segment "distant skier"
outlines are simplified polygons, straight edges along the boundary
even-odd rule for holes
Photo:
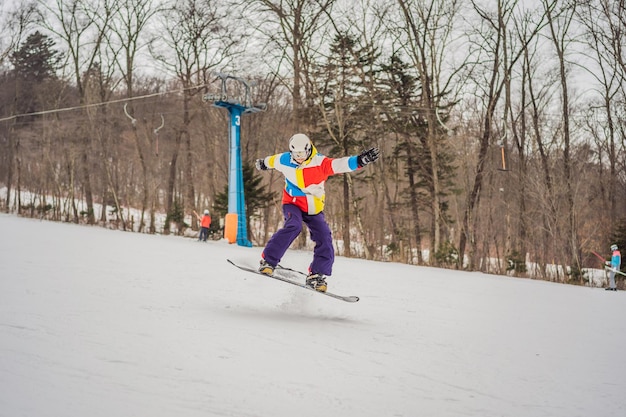
[[[615,278],[616,271],[619,271],[621,266],[621,254],[616,244],[613,244],[610,248],[612,252],[612,256],[611,261],[606,261],[606,265],[610,268],[609,271],[609,287],[605,290],[617,291],[616,285]]]
[[[205,209],[202,217],[199,216],[197,212],[193,212],[197,218],[201,225],[198,241],[202,241],[207,242],[208,234],[211,223],[211,218],[209,210]]]
[[[324,184],[329,176],[355,171],[379,159],[379,150],[375,147],[364,151],[358,155],[339,158],[330,158],[319,154],[307,135],[299,133],[292,136],[289,141],[289,152],[269,156],[263,159],[257,159],[255,165],[258,170],[274,169],[285,175],[285,187],[283,191],[282,207],[285,221],[284,226],[271,237],[263,251],[259,269],[260,273],[271,276],[286,251],[302,230],[302,221],[306,224],[310,232],[311,239],[315,242],[313,258],[305,285],[324,293],[327,289],[326,277],[331,275],[334,261],[334,251],[331,232],[323,213],[325,198]]]

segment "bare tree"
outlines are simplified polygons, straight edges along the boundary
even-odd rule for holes
[[[523,50],[523,57],[517,71],[519,78],[508,77],[505,81],[505,104],[502,128],[502,156],[506,165],[501,169],[513,170],[505,154],[508,150],[508,137],[512,140],[514,148],[517,152],[517,169],[510,174],[514,177],[514,181],[508,181],[508,189],[514,189],[516,193],[506,197],[507,201],[512,200],[516,202],[518,215],[517,234],[513,236],[513,228],[510,224],[511,215],[507,206],[507,223],[505,252],[506,256],[516,258],[513,262],[520,262],[519,266],[514,265],[515,272],[522,272],[525,268],[525,261],[532,222],[530,210],[532,204],[528,200],[531,185],[530,158],[528,154],[530,147],[529,141],[533,136],[534,131],[536,139],[541,135],[538,117],[531,117],[539,111],[537,104],[537,98],[534,94],[533,85],[533,80],[542,80],[541,85],[550,86],[550,77],[537,73],[536,62],[541,59],[541,54],[537,50],[538,38],[535,33],[537,20],[541,20],[541,12],[521,9],[519,14],[513,14],[511,33],[513,42],[529,45]],[[547,207],[542,217],[546,219],[548,213],[555,213]],[[551,184],[548,171],[546,183]],[[538,148],[542,148],[541,140],[537,139],[539,143]],[[551,185],[547,188],[552,191]],[[551,218],[556,219],[556,215]]]
[[[51,4],[41,0],[39,1],[46,13],[41,16],[41,22],[44,27],[59,38],[65,45],[70,68],[78,94],[80,105],[86,104],[86,77],[90,76],[90,71],[97,67],[96,63],[111,19],[114,13],[114,0],[100,0],[96,2],[85,0],[56,0]],[[80,169],[82,176],[82,186],[84,190],[87,209],[87,221],[91,224],[95,223],[94,210],[94,204],[91,175],[93,165],[90,160],[92,149],[91,137],[88,133],[83,131],[81,148]],[[74,221],[78,222],[78,213],[75,213]]]
[[[507,79],[510,78],[513,68],[524,53],[530,41],[539,31],[543,23],[539,20],[529,34],[520,45],[511,46],[508,26],[518,1],[498,0],[496,11],[485,10],[476,2],[472,2],[474,9],[480,18],[475,41],[477,62],[484,62],[485,66],[484,71],[477,71],[476,74],[484,74],[484,78],[475,79],[475,84],[479,91],[475,93],[483,100],[483,115],[480,124],[481,128],[479,140],[479,147],[473,184],[468,192],[464,210],[462,229],[459,246],[459,266],[462,266],[467,243],[470,242],[473,248],[470,255],[470,269],[474,267],[475,261],[474,257],[476,241],[474,237],[475,226],[473,224],[481,196],[489,147],[495,136],[494,132],[497,108]]]
[[[20,4],[14,11],[7,15],[6,21],[0,23],[0,69],[4,66],[5,61],[8,56],[15,52],[35,23],[37,10],[34,2],[26,2]],[[4,135],[6,139],[6,145],[0,159],[6,167],[5,180],[7,188],[7,193],[5,203],[5,211],[9,211],[15,172],[15,164],[20,162],[17,161],[19,150],[19,139],[15,134],[15,128],[16,118],[11,118],[4,123],[6,129]],[[6,112],[15,116],[17,111],[16,102],[18,91],[13,91],[13,99],[10,108],[5,108]]]
[[[184,163],[183,167],[186,204],[189,208],[195,208],[195,191],[193,177],[193,154],[190,127],[192,121],[191,102],[193,97],[206,90],[212,71],[226,65],[231,59],[240,40],[229,25],[227,10],[221,7],[217,0],[186,0],[174,4],[164,12],[164,35],[161,39],[164,48],[158,50],[156,41],[153,47],[153,52],[161,63],[176,76],[183,92],[182,103],[182,120],[176,132],[176,147],[172,156],[167,191],[167,211],[171,213],[174,197],[174,188],[179,153],[183,147]],[[197,220],[192,216],[192,228],[197,228]]]
[[[148,24],[151,20],[160,10],[154,4],[154,0],[119,0],[119,6],[111,23],[111,34],[108,38],[107,46],[111,53],[117,66],[122,74],[126,90],[126,95],[129,99],[134,96],[136,62],[137,56],[141,49],[147,46],[148,42],[141,38],[145,34]],[[134,116],[135,112],[131,101],[125,104],[124,111],[131,121],[132,134],[141,168],[143,195],[141,205],[141,213],[139,222],[139,231],[143,231],[144,223],[144,215],[149,205],[151,209],[150,231],[154,232],[154,203],[150,204],[150,200],[156,197],[151,192],[154,188],[155,177],[153,153],[149,151],[150,136],[145,134],[140,137],[137,120]]]
[[[23,40],[24,36],[28,34],[35,24],[37,12],[37,2],[34,0],[17,3],[17,7],[6,14],[1,16],[0,25],[0,69],[8,57],[18,46]]]
[[[307,91],[311,91],[311,85],[308,79],[312,71],[311,66],[314,56],[318,54],[322,42],[328,39],[323,34],[327,16],[331,14],[332,8],[337,0],[246,0],[246,4],[251,5],[250,12],[255,13],[261,13],[269,19],[253,19],[261,23],[254,26],[268,41],[268,45],[281,52],[277,58],[272,52],[273,60],[271,64],[277,74],[281,74],[282,61],[286,61],[289,66],[288,74],[282,74],[285,79],[284,85],[291,91],[293,110],[293,128],[297,131],[306,131],[306,126],[304,110],[306,101],[311,99],[307,95]]]
[[[553,1],[543,0],[548,25],[550,32],[550,38],[553,44],[558,61],[559,77],[561,92],[561,114],[563,126],[562,138],[563,142],[563,169],[565,184],[565,197],[568,220],[566,238],[569,255],[569,265],[576,270],[571,272],[579,275],[581,267],[579,240],[574,198],[574,188],[572,170],[571,145],[570,94],[568,84],[568,77],[566,56],[569,45],[573,42],[571,26],[574,20],[577,5],[576,1],[566,4],[560,9],[555,9]]]
[[[619,138],[619,125],[624,123],[624,113],[626,93],[626,60],[624,56],[626,39],[626,0],[613,1],[609,0],[598,0],[584,3],[578,11],[578,19],[586,28],[586,42],[589,46],[591,53],[589,57],[595,64],[593,69],[585,68],[590,76],[594,78],[600,87],[598,93],[601,97],[597,103],[591,103],[594,113],[602,113],[598,118],[601,122],[590,120],[589,128],[594,136],[599,140],[599,155],[607,154],[609,166],[608,178],[602,184],[606,184],[606,197],[608,204],[609,221],[605,225],[614,225],[618,217],[617,190],[619,181],[618,170],[620,155],[623,157],[624,142]]]

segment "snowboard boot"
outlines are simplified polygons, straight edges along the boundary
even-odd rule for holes
[[[326,277],[322,274],[314,274],[312,273],[307,276],[306,283],[307,286],[316,290],[320,292],[326,292],[327,288],[327,284],[325,280]]]
[[[259,273],[270,276],[273,276],[274,271],[275,267],[270,264],[263,259],[260,261],[260,265],[258,271]]]

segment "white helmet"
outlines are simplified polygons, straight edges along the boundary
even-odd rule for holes
[[[205,215],[209,215],[209,210],[207,209],[205,209],[204,212]]]
[[[612,244],[614,245],[611,245],[610,249],[613,251],[615,251],[619,248],[618,247],[616,244]]]
[[[291,155],[293,159],[307,159],[311,156],[312,150],[312,145],[311,141],[308,136],[304,134],[299,133],[292,136],[289,141],[289,148]]]

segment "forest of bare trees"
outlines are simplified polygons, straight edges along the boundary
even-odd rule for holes
[[[26,0],[0,5],[0,188],[7,190],[0,207],[23,215],[76,223],[101,224],[146,233],[170,233],[198,227],[191,211],[211,208],[216,223],[225,212],[224,193],[228,176],[228,114],[202,97],[221,93],[220,72],[249,80],[255,102],[267,104],[267,111],[243,116],[241,129],[250,240],[261,246],[280,225],[282,176],[271,172],[261,175],[250,167],[254,159],[286,150],[287,139],[296,132],[308,133],[320,152],[333,157],[352,155],[374,145],[382,150],[381,160],[364,171],[328,180],[326,214],[341,255],[498,273],[576,283],[583,282],[582,268],[599,266],[591,251],[606,253],[613,240],[626,245],[626,35],[626,0],[60,0]],[[130,206],[140,212],[139,218],[128,216]],[[240,92],[232,87],[227,93],[236,99]],[[164,226],[155,220],[167,214]]]

